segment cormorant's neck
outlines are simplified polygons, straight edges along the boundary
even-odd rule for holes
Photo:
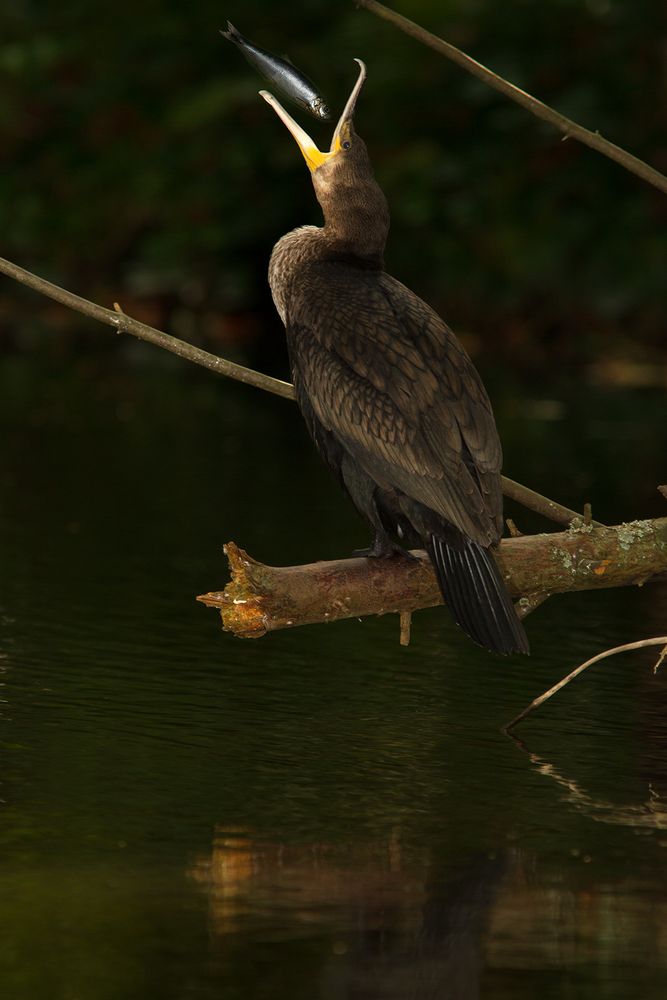
[[[362,265],[382,268],[384,251],[390,224],[388,205],[384,195],[374,178],[370,177],[360,184],[357,178],[353,184],[337,183],[328,186],[316,187],[316,193],[324,214],[324,227],[322,231],[322,240],[330,257],[353,261],[358,260]]]

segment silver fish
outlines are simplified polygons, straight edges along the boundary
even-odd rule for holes
[[[318,93],[312,82],[289,62],[265,51],[248,40],[228,21],[226,31],[221,29],[220,33],[237,46],[251,65],[256,69],[272,84],[279,89],[296,104],[310,112],[314,117],[324,120],[330,119],[330,112],[322,97]]]

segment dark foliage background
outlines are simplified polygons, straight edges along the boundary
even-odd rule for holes
[[[305,0],[286,6],[251,0],[224,8],[208,0],[189,5],[163,0],[97,6],[78,0],[59,4],[6,0],[0,15],[0,132],[3,166],[0,176],[0,222],[4,255],[105,304],[120,298],[126,311],[220,349],[252,355],[265,331],[276,332],[264,273],[271,247],[282,232],[320,217],[306,169],[291,138],[256,94],[262,82],[217,31],[227,17],[255,41],[289,57],[318,83],[337,113],[354,78],[353,56],[365,58],[370,78],[356,118],[393,211],[387,267],[436,306],[474,349],[503,353],[527,369],[585,364],[612,354],[638,360],[664,359],[664,196],[603,157],[568,140],[435,54],[351,3]],[[654,0],[509,0],[403,0],[397,8],[558,109],[666,170],[664,14]],[[45,306],[3,281],[0,296],[0,330],[16,335],[17,302],[25,302],[26,314]],[[296,114],[322,145],[328,144],[330,128]]]

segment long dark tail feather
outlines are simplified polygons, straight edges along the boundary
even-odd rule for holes
[[[523,626],[518,617],[494,559],[490,552],[475,542],[460,534],[452,544],[433,534],[429,536],[427,548],[437,576],[444,599],[458,625],[473,640],[488,650],[506,655],[514,653],[529,653],[529,643]]]

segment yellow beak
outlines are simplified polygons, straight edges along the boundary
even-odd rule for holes
[[[349,131],[357,99],[362,88],[366,77],[366,67],[362,60],[355,59],[359,66],[359,76],[336,127],[334,131],[330,148],[328,152],[320,151],[313,140],[298,124],[270,92],[263,90],[259,92],[264,99],[276,112],[296,141],[312,173],[326,162],[339,153]]]

